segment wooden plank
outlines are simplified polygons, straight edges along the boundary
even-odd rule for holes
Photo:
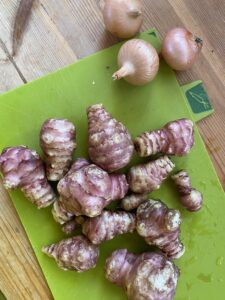
[[[40,0],[35,3],[30,22],[24,36],[23,43],[16,57],[6,62],[1,61],[7,58],[6,51],[0,50],[0,70],[1,74],[0,81],[0,90],[5,91],[23,83],[23,79],[29,81],[73,62],[78,58],[86,56],[115,43],[119,40],[104,30],[100,6],[103,0],[66,0],[62,1],[46,0]],[[200,130],[221,181],[225,185],[225,177],[224,173],[225,167],[225,140],[224,136],[225,120],[225,109],[224,105],[225,93],[224,85],[225,79],[225,63],[223,55],[225,47],[225,37],[224,26],[225,4],[224,0],[156,0],[143,0],[145,11],[145,19],[142,30],[146,30],[151,27],[155,27],[163,38],[168,29],[179,25],[184,26],[204,38],[204,48],[195,66],[189,72],[179,72],[177,76],[180,83],[185,83],[202,78],[215,110],[215,114],[199,123]],[[51,295],[25,235],[24,231],[8,196],[0,184],[1,201],[0,212],[0,229],[1,233],[0,262],[0,287],[6,296],[8,300],[23,299],[27,300],[34,299],[52,299]],[[9,54],[11,53],[11,30],[19,0],[0,0],[0,37]]]
[[[59,31],[65,38],[70,46],[76,54],[78,58],[82,58],[95,52],[108,47],[118,42],[120,40],[105,31],[100,8],[99,1],[88,0],[84,1],[76,1],[72,0],[64,1],[45,0],[41,0],[41,2],[49,16],[54,22]]]
[[[5,0],[1,0],[0,3],[0,36],[3,42],[11,54],[12,46],[12,31],[14,20],[20,1],[21,0],[9,0],[11,1]]]
[[[57,29],[53,21],[49,17],[46,11],[43,7],[40,2],[36,2],[32,11],[30,21],[30,25],[24,35],[24,41],[15,59],[16,63],[26,79],[30,81],[50,72],[54,71],[64,66],[72,63],[76,61],[77,59],[75,54],[70,47],[66,39],[60,33]]]
[[[2,0],[0,3],[0,75],[1,73],[0,80],[0,92],[2,93],[18,86],[24,83],[23,79],[18,72],[15,65],[15,62],[9,60],[11,44],[10,43],[11,39],[10,37],[11,33],[9,29],[9,25],[13,22],[14,15],[13,15],[12,11],[16,11],[17,5],[16,1],[10,5],[6,6],[7,0]]]
[[[0,193],[1,197],[0,214],[0,234],[1,238],[0,255],[0,288],[8,300],[16,300],[14,299],[22,300],[26,299],[45,300],[52,299],[52,297],[36,259],[25,232],[20,222],[16,212],[7,193],[2,186],[2,182],[0,179]]]
[[[59,32],[51,18],[48,15],[41,2],[37,1],[34,4],[30,19],[29,25],[25,31],[22,45],[19,49],[17,56],[14,59],[16,65],[27,81],[30,81],[39,77],[76,61],[76,56],[68,44],[63,35]],[[5,0],[0,3],[0,29],[1,27],[0,36],[8,49],[12,53],[12,30],[15,16],[19,1],[17,0],[7,1]]]
[[[1,47],[1,41],[0,44],[0,75],[1,73],[0,80],[0,93],[2,93],[23,84],[24,82],[16,70],[14,65],[12,63],[8,58],[5,52]]]

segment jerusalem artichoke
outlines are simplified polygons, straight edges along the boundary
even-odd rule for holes
[[[43,163],[36,151],[31,150],[24,146],[19,146],[17,147],[13,147],[5,148],[2,153],[0,157],[0,169],[4,177],[3,182],[6,189],[14,189],[19,187],[28,199],[33,203],[39,208],[46,207],[50,205],[56,200],[56,196],[52,188],[47,181],[46,177]]]
[[[63,224],[62,229],[63,232],[67,234],[69,234],[73,233],[76,229],[80,228],[85,221],[85,217],[81,216],[76,216],[78,217],[75,217],[69,221]]]
[[[76,141],[75,143],[76,133],[75,127],[72,123],[65,119],[47,119],[42,126],[40,134],[40,144],[43,151],[45,155],[46,166],[47,176],[48,180],[53,181],[57,181],[61,179],[67,172],[69,168],[72,161],[72,154],[76,147]]]
[[[131,159],[133,152],[134,148],[132,140],[130,135],[128,131],[123,124],[119,122],[110,115],[104,108],[102,104],[91,105],[87,110],[88,120],[88,132],[89,136],[88,141],[88,149],[91,160],[96,164],[105,170],[111,172],[122,168],[128,164]]]
[[[102,213],[103,208],[107,206],[111,201],[123,198],[127,192],[128,186],[125,175],[114,174],[110,175],[105,171],[93,164],[89,164],[85,159],[77,159],[70,170],[63,179],[60,180],[57,187],[61,198],[60,203],[65,210],[77,216],[81,215],[85,215],[90,217],[94,217]]]
[[[52,212],[54,220],[58,223],[62,225],[69,221],[73,219],[74,216],[75,215],[69,212],[68,212],[62,207],[60,199],[59,200],[54,202],[52,209]]]
[[[52,208],[52,213],[54,218],[56,222],[62,225],[63,225],[69,222],[69,221],[73,221],[74,217],[74,213],[72,213],[64,209],[62,202],[62,197],[59,197],[59,200],[55,202]],[[80,158],[73,163],[70,169],[67,173],[67,176],[71,174],[82,167],[89,165],[88,161],[86,159]],[[69,227],[69,223],[65,228],[66,232],[68,230],[67,227]],[[71,223],[70,226],[72,225]]]
[[[99,256],[99,250],[97,246],[90,243],[88,239],[83,236],[76,236],[71,238],[60,241],[59,243],[53,244],[49,246],[45,246],[42,248],[42,252],[55,259],[59,267],[64,270],[74,270],[78,272],[83,272],[90,269],[95,267]]]
[[[150,245],[155,245],[159,247],[168,257],[173,258],[177,258],[181,257],[184,253],[185,249],[179,238],[180,232],[181,216],[179,211],[174,209],[169,209],[165,204],[158,200],[157,201],[150,199],[139,206],[137,210],[137,226],[136,228],[139,235],[145,238],[145,241]]]
[[[61,197],[60,196],[58,201],[54,203],[52,210],[52,213],[54,218],[56,222],[62,225],[67,223],[67,222],[71,221],[70,225],[65,226],[65,230],[67,231],[69,230],[70,231],[69,227],[73,226],[72,225],[72,221],[74,218],[74,213],[67,211],[63,206],[63,202],[65,202],[65,198]],[[74,172],[85,166],[89,165],[88,161],[86,159],[80,158],[73,163],[70,169],[67,173],[67,177]],[[70,199],[67,200],[70,201]]]
[[[179,276],[179,270],[173,263],[162,254],[150,252],[137,255],[130,253],[125,249],[119,249],[121,250],[114,251],[106,261],[105,269],[106,277],[109,281],[122,287],[125,289],[127,296],[129,300],[172,300],[174,296]]]
[[[182,119],[174,121],[168,123],[161,129],[155,131],[145,132],[143,133],[134,140],[135,149],[141,157],[146,157],[157,153],[161,153],[169,155],[183,156],[189,153],[194,143],[194,136],[193,121],[186,119]]]
[[[134,231],[136,226],[136,219],[134,214],[121,211],[117,212],[109,211],[103,211],[101,215],[94,218],[87,219],[82,226],[82,231],[85,236],[94,244],[99,244],[105,241],[113,239],[115,236],[126,233]]]
[[[122,199],[121,204],[121,206],[124,210],[129,211],[130,211],[137,208],[140,204],[144,202],[148,199],[148,195],[146,194],[133,194],[135,193],[131,194]]]
[[[192,212],[200,210],[202,206],[202,194],[197,190],[191,187],[190,177],[186,171],[183,170],[172,176],[172,178],[177,186],[179,190],[180,196],[180,201],[183,206],[188,210]]]
[[[165,179],[175,166],[172,162],[167,156],[163,156],[155,160],[156,161],[151,161],[145,164],[138,165],[131,168],[128,174],[128,180],[129,186],[132,191],[136,193],[146,193],[151,192],[159,188],[163,180]]]

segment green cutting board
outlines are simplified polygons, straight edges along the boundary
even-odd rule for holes
[[[87,156],[87,129],[86,108],[91,104],[102,102],[111,114],[125,124],[134,137],[145,130],[158,128],[167,122],[176,119],[186,117],[198,120],[202,113],[193,107],[191,98],[197,91],[188,95],[188,87],[181,89],[172,70],[162,60],[160,64],[160,70],[155,80],[144,87],[131,86],[122,80],[118,82],[112,81],[112,74],[117,69],[116,58],[120,44],[95,54],[61,70],[0,96],[0,150],[7,146],[24,145],[37,150],[41,154],[39,143],[39,130],[44,120],[52,117],[67,118],[76,124],[78,133],[77,137],[78,147],[74,157]],[[196,126],[195,127],[195,145],[188,157],[178,158],[172,158],[176,165],[176,171],[182,168],[187,169],[191,175],[193,186],[203,192],[204,198],[204,204],[202,210],[196,213],[190,213],[184,210],[179,204],[177,192],[170,179],[166,180],[159,191],[152,193],[151,197],[160,198],[171,207],[177,208],[181,210],[183,221],[181,228],[181,237],[186,247],[186,254],[176,262],[181,272],[175,300],[209,300],[214,299],[221,300],[225,299],[225,269],[223,263],[225,247],[225,220],[224,216],[225,206],[224,194],[209,158]],[[59,225],[54,222],[51,215],[50,208],[39,210],[22,196],[21,191],[12,191],[10,195],[26,231],[55,300],[89,299],[96,300],[121,300],[126,299],[124,291],[105,280],[103,268],[106,257],[114,250],[120,248],[126,248],[137,253],[150,250],[143,240],[135,234],[122,235],[100,246],[100,258],[96,268],[85,273],[79,274],[75,272],[59,270],[54,260],[41,253],[41,246],[58,241],[64,237]],[[160,43],[154,30],[141,34],[142,38],[150,42],[159,50]],[[191,115],[187,100],[191,106],[196,115]],[[134,157],[132,164],[144,160]],[[205,111],[203,115],[208,113],[209,107],[203,105]]]

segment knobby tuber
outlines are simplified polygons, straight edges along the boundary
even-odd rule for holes
[[[20,146],[14,147],[5,148],[2,153],[0,157],[0,170],[4,176],[3,183],[6,189],[11,189],[20,188],[27,198],[39,208],[46,207],[50,205],[56,200],[56,196],[52,188],[49,184],[47,180],[45,172],[43,163],[37,152],[33,150],[31,150],[24,146]]]
[[[60,195],[60,204],[65,210],[77,216],[81,215],[85,215],[90,217],[94,217],[102,213],[103,208],[107,206],[111,201],[123,198],[127,192],[128,186],[125,175],[113,174],[110,175],[99,167],[93,164],[89,164],[85,159],[77,159],[71,168],[64,178],[59,181],[57,188]]]
[[[148,198],[148,194],[137,194],[133,193],[133,194],[128,195],[124,198],[122,199],[121,204],[122,209],[127,210],[125,211],[130,211],[136,209],[141,203],[145,202]]]
[[[67,234],[69,234],[73,233],[76,229],[80,228],[85,221],[86,218],[82,216],[79,216],[75,217],[69,221],[63,224],[62,229],[63,232]]]
[[[173,258],[177,258],[181,257],[184,253],[185,249],[183,245],[180,241],[180,232],[181,216],[179,211],[174,209],[169,209],[165,204],[158,200],[154,200],[150,199],[139,206],[137,210],[137,224],[136,228],[139,235],[145,238],[145,241],[150,245],[155,245],[159,247],[168,257]]]
[[[99,256],[99,250],[97,246],[92,244],[88,239],[83,236],[77,236],[63,240],[58,243],[43,247],[42,252],[55,259],[58,265],[61,269],[68,270],[74,270],[78,272],[83,272],[87,270],[91,269],[95,267]]]
[[[201,192],[191,187],[190,177],[189,177],[188,173],[184,170],[183,170],[172,176],[172,178],[177,186],[179,190],[180,196],[180,201],[183,206],[188,210],[192,212],[197,211],[201,209],[203,200]]]
[[[179,276],[179,270],[173,263],[162,254],[150,252],[137,255],[130,253],[125,249],[121,249],[113,252],[106,262],[105,269],[106,277],[109,281],[122,287],[125,289],[127,296],[129,300],[172,300],[174,296]]]
[[[130,189],[134,192],[137,193],[146,193],[151,192],[159,188],[163,181],[165,179],[175,166],[172,162],[167,156],[164,156],[159,158],[154,161],[151,161],[145,164],[141,164],[136,166],[133,166],[128,173],[128,177],[127,177]]]
[[[72,123],[65,119],[47,119],[42,126],[40,134],[40,144],[45,156],[47,176],[48,180],[53,181],[57,181],[61,179],[67,172],[71,164],[72,160],[72,154],[76,147],[76,141],[75,143],[76,136],[76,132],[75,127]]]
[[[134,214],[122,211],[115,212],[111,211],[103,211],[101,215],[94,218],[87,219],[82,226],[82,231],[85,236],[94,244],[99,244],[105,241],[113,239],[115,236],[126,233],[134,231],[136,226],[136,218]]]
[[[194,143],[194,136],[193,121],[186,119],[182,119],[174,121],[168,123],[161,129],[154,131],[144,132],[134,140],[135,149],[141,157],[145,157],[149,156],[153,154],[160,153],[171,155],[182,156],[188,154],[192,147]]]
[[[111,172],[122,168],[128,164],[131,159],[133,152],[134,148],[132,140],[130,135],[128,131],[123,124],[119,122],[110,115],[104,108],[102,104],[91,105],[87,110],[88,122],[88,147],[89,155],[92,161],[105,170]]]
[[[52,209],[52,213],[55,221],[60,224],[62,225],[69,221],[73,219],[74,216],[75,215],[67,211],[62,207],[60,199],[59,200],[54,202]]]

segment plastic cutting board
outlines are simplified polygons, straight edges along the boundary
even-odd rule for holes
[[[67,118],[76,124],[78,134],[77,138],[78,148],[74,157],[87,156],[87,129],[86,108],[91,104],[102,102],[111,114],[125,124],[134,137],[145,130],[159,128],[169,121],[183,117],[192,118],[195,122],[212,111],[210,105],[204,97],[204,93],[199,82],[181,89],[172,70],[161,60],[160,70],[155,80],[146,86],[142,87],[135,87],[128,84],[123,80],[119,82],[112,81],[111,77],[117,67],[116,58],[120,45],[116,45],[111,48],[95,54],[54,73],[0,96],[0,151],[5,147],[25,144],[41,153],[39,146],[39,130],[44,120],[53,117]],[[188,157],[178,158],[172,158],[176,165],[176,171],[182,168],[187,169],[191,175],[193,186],[203,192],[204,198],[204,205],[201,211],[196,213],[190,213],[181,208],[178,202],[178,195],[170,179],[164,182],[161,189],[151,194],[151,197],[163,199],[167,205],[181,210],[183,221],[181,229],[181,238],[186,247],[186,254],[180,259],[175,261],[181,272],[175,300],[209,300],[214,299],[221,300],[225,299],[225,271],[223,260],[225,249],[225,219],[224,215],[225,207],[224,193],[209,158],[196,126],[195,127],[195,145]],[[66,272],[58,268],[54,260],[42,254],[41,249],[43,245],[59,241],[64,236],[59,225],[54,222],[51,215],[50,208],[39,210],[23,197],[21,191],[12,191],[10,195],[19,215],[53,295],[56,300],[83,300],[121,300],[126,299],[125,293],[119,288],[105,280],[103,268],[106,257],[114,250],[120,248],[126,248],[137,253],[141,253],[150,249],[141,238],[134,234],[122,235],[100,246],[100,258],[96,269],[80,274],[70,271]],[[145,33],[140,37],[150,42],[159,50],[160,42],[155,31],[151,30]],[[131,164],[141,161],[136,156]]]

